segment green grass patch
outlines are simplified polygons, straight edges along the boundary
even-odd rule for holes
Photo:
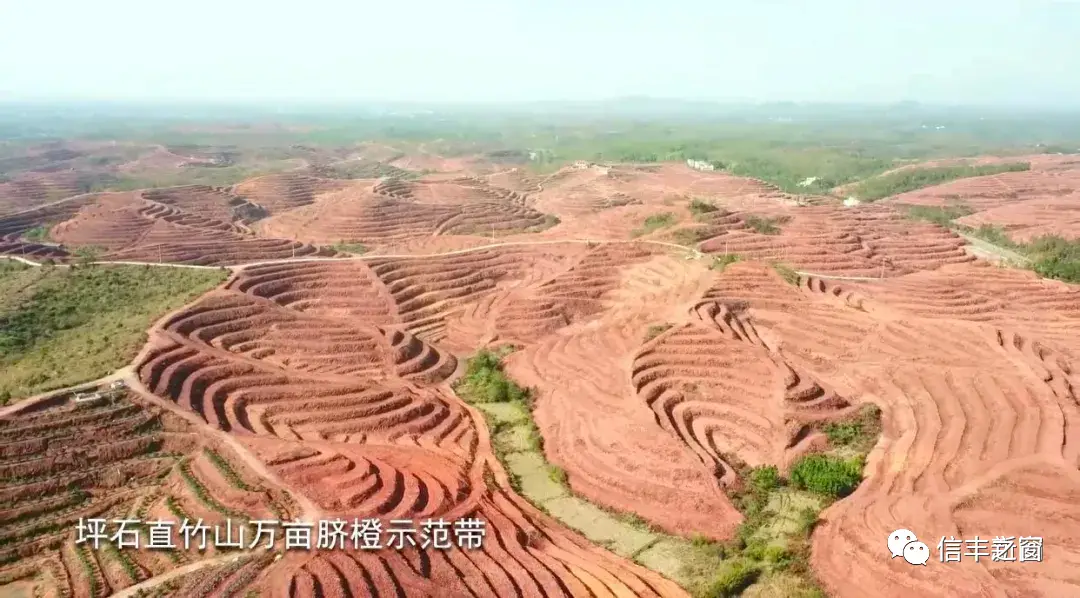
[[[792,468],[790,476],[792,484],[797,488],[809,490],[827,496],[839,498],[849,495],[861,481],[864,462],[862,455],[846,459],[832,455],[820,454],[811,454],[800,459]]]
[[[704,593],[700,594],[704,598],[729,598],[738,596],[756,581],[763,569],[757,564],[745,559],[735,559],[737,560],[726,561]]]
[[[28,241],[39,243],[50,242],[50,233],[49,235],[50,228],[47,226],[37,226],[22,233],[22,238]]]
[[[743,218],[744,223],[756,232],[760,234],[769,235],[778,235],[781,231],[780,225],[788,221],[786,217],[767,217],[751,214]]]
[[[1012,244],[1018,251],[1031,259],[1031,268],[1041,276],[1074,283],[1080,283],[1080,239],[1068,240],[1056,235],[1043,235],[1025,244]]]
[[[916,220],[920,220],[934,223],[947,228],[953,226],[953,221],[964,216],[970,215],[975,211],[965,204],[954,204],[947,206],[908,206],[906,212],[907,217]]]
[[[340,252],[358,255],[365,254],[369,250],[367,246],[357,243],[348,243],[340,240],[337,244],[332,245],[333,249]]]
[[[1002,227],[989,224],[983,224],[977,228],[964,230],[969,234],[999,247],[1010,249],[1022,249],[1022,244],[1015,243],[1012,239]]]
[[[792,285],[798,286],[800,278],[799,274],[790,266],[776,261],[772,266],[774,270],[783,280]]]
[[[689,204],[689,210],[694,216],[698,216],[718,211],[719,209],[716,205],[708,201],[698,198],[693,198]]]
[[[872,449],[881,432],[881,412],[877,405],[869,404],[864,406],[854,415],[848,418],[825,424],[822,429],[828,438],[831,446],[836,447],[844,447],[862,453],[867,453]]]
[[[567,489],[569,488],[568,475],[564,469],[556,465],[548,464],[547,466],[548,474],[552,481]]]
[[[676,221],[676,217],[674,213],[668,212],[648,216],[644,221],[642,227],[635,229],[632,233],[632,237],[640,237],[654,232],[658,230],[672,226]]]
[[[157,318],[181,306],[222,282],[228,273],[222,271],[138,266],[99,266],[69,269],[42,267],[29,271],[6,265],[0,268],[0,369],[5,373],[0,379],[0,402],[71,385],[101,377],[128,363],[145,341],[145,331]]]
[[[503,371],[500,354],[490,350],[482,350],[467,361],[465,374],[453,387],[467,401],[473,403],[527,402],[531,399],[529,390],[520,386],[508,378]]]
[[[1043,277],[1074,283],[1080,283],[1080,239],[1066,239],[1058,235],[1044,235],[1033,239],[1026,243],[1019,243],[1012,240],[1002,228],[989,225],[984,225],[976,229],[966,229],[965,232],[1000,247],[1012,250],[1028,259],[1027,266]]]
[[[726,267],[741,260],[741,256],[733,253],[727,253],[714,257],[713,261],[710,267],[713,270],[722,272]]]
[[[714,584],[694,593],[699,596],[738,595],[763,597],[781,596],[820,598],[824,595],[816,583],[809,565],[811,535],[818,521],[821,510],[836,499],[850,494],[861,481],[865,454],[876,442],[881,430],[881,413],[875,405],[867,405],[850,417],[824,427],[832,443],[855,456],[845,458],[832,454],[813,454],[804,457],[794,464],[786,480],[777,468],[769,465],[750,468],[735,455],[724,455],[724,459],[735,471],[739,481],[727,489],[728,496],[744,516],[733,541],[727,546],[725,567],[718,572]],[[752,575],[752,585],[742,585],[743,575]]]
[[[854,186],[849,193],[861,200],[872,201],[927,187],[933,186],[958,179],[1030,170],[1030,163],[1024,162],[1009,163],[975,166],[951,166],[910,168],[867,179]]]
[[[662,324],[657,324],[649,326],[644,337],[643,341],[647,342],[655,338],[664,332],[672,328],[675,325],[671,323],[664,323]]]
[[[1058,235],[1044,235],[1036,238],[1027,243],[1021,243],[1013,240],[1004,228],[991,224],[984,224],[976,228],[962,226],[955,223],[956,219],[974,212],[965,204],[955,204],[947,206],[907,206],[907,213],[910,218],[932,222],[948,228],[953,228],[963,233],[989,243],[998,248],[1014,252],[1013,262],[1017,262],[1044,277],[1080,284],[1080,239],[1066,239]]]

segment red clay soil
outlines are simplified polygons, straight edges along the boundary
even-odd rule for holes
[[[231,192],[261,207],[271,214],[275,214],[313,203],[319,195],[348,186],[348,182],[331,180],[295,173],[282,173],[247,180],[233,187]]]
[[[545,227],[547,222],[543,214],[525,205],[525,197],[514,192],[491,187],[472,179],[407,182],[394,180],[378,182],[365,189],[357,186],[324,194],[315,202],[270,218],[259,224],[258,229],[264,234],[328,244],[344,241],[373,245],[390,244],[420,237],[438,235],[474,235],[487,237]]]
[[[833,392],[857,404],[871,400],[883,409],[884,434],[868,463],[865,481],[852,496],[838,502],[823,514],[825,523],[815,532],[812,565],[832,596],[865,596],[871,587],[875,596],[928,596],[1071,595],[1078,590],[1069,573],[1080,528],[1060,519],[1053,525],[1039,519],[1078,492],[1076,466],[1080,445],[1066,433],[1077,416],[1075,360],[1080,317],[1075,287],[1038,281],[1031,274],[987,266],[957,265],[876,283],[850,284],[804,278],[798,290],[780,281],[735,293],[731,285],[719,285],[713,296],[732,294],[747,311],[757,335],[782,355],[793,369],[833,385]],[[1005,568],[932,562],[925,570],[889,559],[882,539],[895,528],[911,529],[933,549],[942,536],[1030,535],[1047,537],[1046,562]],[[736,264],[728,268],[719,279],[771,276],[767,269],[749,264]]]
[[[260,237],[251,232],[246,223],[250,218],[258,217],[260,208],[244,199],[208,187],[192,186],[139,192],[81,195],[35,209],[0,218],[0,253],[42,259],[68,259],[71,247],[94,246],[102,251],[98,259],[122,261],[157,262],[214,266],[264,260],[317,256],[334,256],[338,252],[287,239]],[[46,243],[29,242],[21,236],[39,225],[48,228],[50,241]]]
[[[149,390],[200,416],[211,426],[238,436],[291,487],[315,501],[324,517],[437,518],[452,519],[475,514],[488,522],[488,537],[481,551],[344,551],[289,555],[254,584],[273,595],[350,595],[365,588],[372,594],[505,595],[684,595],[675,584],[588,543],[508,492],[508,481],[492,453],[483,419],[451,392],[445,382],[456,370],[457,358],[413,334],[430,338],[461,310],[459,306],[495,291],[499,279],[525,276],[529,268],[522,252],[492,251],[428,260],[386,259],[367,265],[356,261],[248,267],[224,289],[210,294],[168,320],[151,334],[151,349],[136,369]]]
[[[74,195],[78,193],[76,182],[73,177],[64,172],[50,175],[24,175],[15,177],[6,182],[0,182],[0,216],[4,216],[36,207]]]
[[[1032,157],[1032,170],[964,179],[899,195],[885,201],[893,203],[917,205],[947,205],[961,203],[975,210],[974,214],[958,219],[958,223],[974,227],[986,224],[1001,227],[1017,241],[1027,241],[1037,236],[1050,234],[1073,238],[1080,237],[1080,155]]]
[[[940,227],[909,220],[887,202],[850,208],[817,198],[800,204],[758,182],[676,166],[621,166],[609,169],[568,169],[536,181],[509,173],[360,182],[291,203],[287,181],[264,193],[281,198],[281,211],[247,229],[247,204],[265,209],[252,194],[184,188],[159,201],[122,194],[75,203],[52,230],[63,238],[108,243],[110,254],[220,263],[291,253],[292,246],[273,237],[371,241],[376,254],[364,260],[272,263],[239,268],[230,282],[160,322],[134,366],[139,380],[164,406],[202,425],[200,438],[231,439],[245,481],[291,492],[307,517],[480,517],[489,523],[484,549],[291,552],[280,560],[216,561],[179,581],[175,595],[379,595],[682,596],[686,593],[669,581],[582,539],[517,496],[493,451],[484,418],[450,390],[463,359],[486,345],[513,344],[520,349],[505,359],[507,374],[535,391],[534,415],[548,461],[564,469],[574,492],[602,506],[635,514],[671,533],[729,539],[742,518],[725,495],[734,461],[788,467],[794,459],[823,445],[822,426],[871,402],[881,407],[884,428],[857,492],[830,505],[812,536],[814,573],[831,596],[1059,596],[1080,594],[1075,504],[1080,492],[1077,390],[1080,386],[1080,289],[1017,270],[992,267],[965,254],[962,239]],[[1044,536],[1044,563],[910,565],[889,558],[883,538],[895,528],[909,528],[935,550],[939,537]],[[568,238],[601,222],[620,244],[509,245],[441,256],[405,257],[386,254],[388,247],[430,247],[433,239],[480,239],[484,233],[449,234],[459,226],[525,225],[546,212],[566,218],[557,227],[511,240]],[[710,232],[699,248],[708,254],[737,253],[743,260],[718,271],[684,251],[628,240],[646,216],[665,211]],[[213,514],[179,475],[153,487],[174,496],[173,506],[200,517]],[[228,479],[197,454],[184,471],[217,488]],[[221,491],[222,500],[255,513],[265,504],[236,487]],[[724,208],[694,221],[686,204],[698,194]],[[36,213],[0,221],[15,236],[49,215]],[[45,465],[24,463],[11,452],[8,477],[32,475]],[[84,574],[75,555],[62,552],[52,562],[74,577]],[[755,232],[750,216],[777,218],[778,236]],[[786,281],[768,261],[815,273]],[[1059,160],[1039,171],[1065,178],[1071,171]],[[23,484],[9,491],[31,501],[40,488]],[[601,205],[613,193],[623,193],[637,202]],[[111,584],[114,565],[89,569]],[[161,563],[139,561],[149,574],[160,572]]]
[[[22,571],[47,573],[29,579],[41,595],[89,596],[90,578],[95,579],[101,596],[169,571],[182,564],[214,556],[212,546],[204,555],[195,550],[177,550],[170,555],[154,550],[126,550],[120,558],[115,552],[90,550],[74,543],[74,529],[79,518],[177,518],[177,512],[203,519],[208,525],[221,524],[226,517],[265,518],[289,514],[289,501],[279,489],[263,485],[228,448],[204,436],[186,422],[135,393],[121,391],[113,396],[81,403],[73,401],[71,395],[62,394],[0,419],[0,500],[4,505],[0,512],[2,551],[0,573],[4,579],[19,578]],[[249,486],[241,488],[209,460],[209,450],[229,464],[230,471]],[[214,503],[207,503],[202,496],[211,496]]]

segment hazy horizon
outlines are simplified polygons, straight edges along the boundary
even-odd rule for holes
[[[193,0],[169,10],[131,0],[72,3],[45,0],[0,7],[6,34],[0,38],[0,97],[6,100],[332,103],[369,102],[452,103],[591,102],[625,98],[656,98],[735,103],[774,102],[884,104],[907,101],[933,105],[1080,108],[1080,2],[1003,0],[992,5],[970,1],[887,3],[840,0],[817,2],[812,9],[793,1],[729,4],[691,0],[659,9],[603,0],[586,5],[560,0],[535,4],[473,0],[452,4],[421,0],[405,5],[312,0],[288,12],[248,0],[221,3]]]

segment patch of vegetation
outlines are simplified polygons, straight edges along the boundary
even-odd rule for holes
[[[643,226],[633,231],[631,236],[637,237],[649,234],[658,230],[672,226],[676,221],[676,217],[674,213],[668,212],[648,216],[643,222]]]
[[[767,217],[750,214],[743,218],[744,223],[756,232],[760,234],[769,235],[778,235],[781,231],[780,224],[787,222],[787,218],[783,217]]]
[[[983,224],[977,228],[971,229],[960,229],[965,232],[999,247],[1011,249],[1021,249],[1021,245],[1013,241],[1002,227],[989,224]]]
[[[852,416],[823,427],[836,449],[854,455],[846,458],[831,453],[807,455],[794,464],[786,480],[775,466],[749,467],[735,455],[724,455],[724,459],[736,472],[739,481],[728,489],[728,495],[745,518],[737,531],[735,540],[726,547],[726,559],[734,564],[720,571],[715,584],[696,593],[701,596],[745,595],[763,598],[777,596],[808,598],[824,598],[824,594],[814,580],[809,564],[810,538],[821,510],[833,501],[849,494],[861,481],[865,455],[876,442],[881,430],[880,411],[875,405],[866,405]],[[752,586],[742,586],[742,578],[751,575]],[[742,594],[708,593],[714,589],[719,592],[746,592]]]
[[[911,168],[901,170],[865,180],[855,185],[851,192],[856,197],[865,201],[872,201],[927,187],[933,186],[958,179],[1030,170],[1030,162],[1014,162],[1009,163],[974,166],[950,166]]]
[[[419,173],[390,165],[385,163],[372,160],[361,159],[341,162],[323,166],[313,167],[312,171],[319,176],[337,179],[363,179],[392,178],[406,180],[418,178]]]
[[[474,403],[498,403],[511,401],[526,402],[530,401],[530,391],[508,378],[502,370],[501,354],[486,349],[479,352],[467,361],[465,375],[453,387],[467,401]]]
[[[718,211],[720,209],[714,204],[699,198],[695,198],[690,201],[689,208],[690,212],[695,216],[697,216]]]
[[[1032,259],[1032,269],[1043,277],[1056,279],[1068,282],[1080,283],[1080,239],[1067,240],[1059,236],[1053,235],[1048,235],[1034,239],[1024,247],[1024,253]]]
[[[672,323],[664,323],[649,326],[644,337],[643,341],[647,342],[655,338],[664,332],[670,329],[674,326]]]
[[[844,459],[836,456],[823,454],[812,454],[802,458],[793,467],[790,475],[792,484],[797,488],[808,490],[831,497],[843,497],[849,495],[862,480],[863,456]]]
[[[549,477],[556,483],[566,488],[569,488],[568,475],[564,469],[556,465],[548,464],[547,466]]]
[[[713,262],[710,267],[712,270],[723,271],[728,266],[741,260],[741,256],[733,253],[726,253],[714,257]]]
[[[561,223],[561,220],[556,216],[552,214],[544,214],[543,221],[541,224],[527,228],[524,232],[531,233],[541,232],[551,228]]]
[[[864,405],[855,415],[845,419],[831,422],[822,427],[832,447],[845,447],[863,453],[870,452],[881,432],[881,413],[880,408],[873,404]]]
[[[215,451],[209,448],[204,448],[204,453],[209,460],[229,483],[238,489],[254,493],[257,489],[252,487],[245,482],[243,480],[226,460],[219,454]]]
[[[368,247],[362,244],[356,243],[348,243],[344,241],[340,241],[336,244],[332,245],[333,249],[340,252],[361,255],[368,251]]]
[[[228,274],[220,271],[136,266],[96,266],[92,268],[65,269],[44,267],[28,269],[6,263],[0,269],[0,369],[5,373],[0,379],[0,397],[18,398],[101,377],[128,363],[145,341],[145,330],[161,315],[177,308],[222,282]]]
[[[680,228],[671,234],[671,238],[675,243],[689,247],[696,247],[697,244],[712,237],[716,236],[716,231],[714,227],[704,226],[694,226],[696,227]]]
[[[170,495],[165,497],[165,503],[166,507],[178,521],[182,521],[186,519],[190,520],[191,518],[189,514],[180,506],[175,497]]]
[[[995,245],[1015,251],[1029,260],[1027,266],[1043,277],[1074,283],[1080,283],[1080,239],[1066,239],[1058,235],[1044,235],[1033,239],[1027,243],[1019,243],[1011,239],[1004,229],[990,225],[984,225],[976,229],[965,229],[965,232]]]
[[[109,554],[111,558],[119,564],[131,582],[134,583],[141,581],[142,577],[141,572],[128,555],[110,542],[107,542],[102,545],[103,551]]]
[[[772,264],[773,269],[780,275],[780,277],[791,285],[798,286],[800,278],[799,274],[790,266],[779,262],[776,262]]]
[[[953,204],[948,206],[908,206],[906,212],[908,217],[915,220],[921,220],[931,222],[947,228],[951,227],[956,219],[972,214],[974,210],[965,204]]]
[[[45,243],[50,241],[49,228],[48,226],[37,226],[22,233],[22,238],[28,241],[38,243]]]
[[[179,464],[178,469],[182,478],[189,489],[199,502],[208,508],[229,517],[243,519],[247,517],[242,513],[229,508],[223,505],[211,496],[206,488],[194,475],[191,470],[189,461],[184,461]]]
[[[709,586],[701,595],[704,598],[731,598],[741,595],[743,591],[755,582],[762,572],[762,567],[746,559],[737,559],[726,561]]]
[[[89,586],[88,593],[91,598],[96,598],[99,594],[101,589],[98,581],[94,573],[90,558],[87,553],[89,549],[84,545],[77,545],[73,549],[79,562],[83,575],[87,578]]]

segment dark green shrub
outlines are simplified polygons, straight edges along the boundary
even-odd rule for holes
[[[712,270],[722,271],[729,265],[740,261],[741,257],[737,254],[727,253],[715,257],[711,266],[710,266]]]
[[[791,471],[790,480],[796,488],[805,489],[832,497],[843,497],[851,493],[861,481],[863,462],[861,457],[845,460],[831,455],[813,454],[805,457],[795,464]]]
[[[749,475],[750,483],[755,492],[766,494],[778,488],[781,484],[781,480],[777,466],[762,466],[752,469]]]
[[[771,218],[754,215],[748,215],[744,217],[744,223],[752,229],[760,234],[769,235],[778,235],[781,231],[779,225],[784,221],[779,218]]]
[[[719,208],[712,203],[696,198],[694,198],[689,205],[690,210],[694,215],[698,215],[717,211]]]
[[[721,569],[703,594],[704,598],[728,598],[737,596],[757,580],[761,573],[761,568],[745,560],[736,560],[725,563],[725,566]]]

